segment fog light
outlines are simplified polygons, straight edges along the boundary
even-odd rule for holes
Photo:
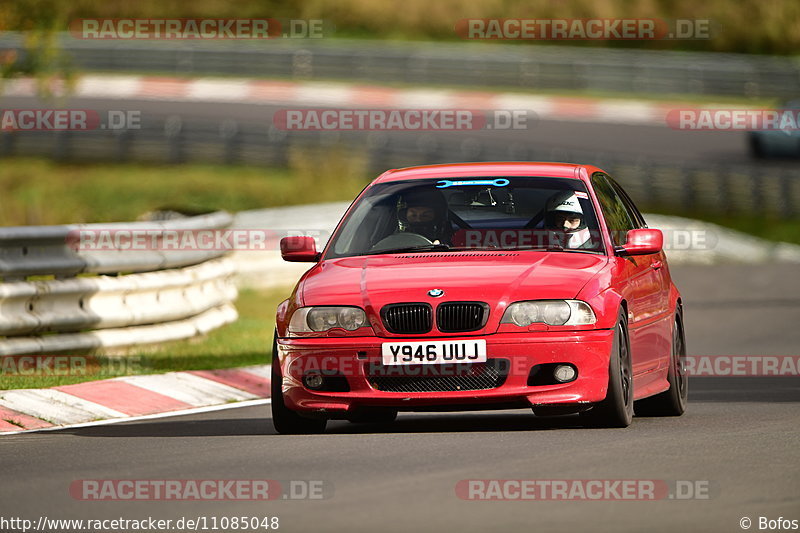
[[[553,374],[555,378],[558,382],[563,383],[571,381],[575,379],[577,372],[572,366],[568,365],[558,365],[555,369]]]
[[[303,378],[304,385],[309,389],[318,390],[322,388],[324,383],[324,380],[322,375],[316,372],[306,374]]]

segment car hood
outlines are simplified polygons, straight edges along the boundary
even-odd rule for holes
[[[373,319],[385,304],[403,302],[427,302],[433,305],[447,301],[479,301],[488,303],[492,309],[503,308],[510,302],[526,299],[574,299],[581,289],[609,261],[605,255],[571,252],[521,251],[517,252],[464,252],[398,254],[352,257],[323,261],[309,271],[301,286],[301,296],[304,306],[330,305],[352,305],[364,308]],[[437,298],[427,295],[431,289],[441,289],[445,293]]]

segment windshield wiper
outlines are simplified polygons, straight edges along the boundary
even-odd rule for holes
[[[571,252],[590,253],[594,254],[603,253],[602,251],[592,249],[572,248],[566,248],[559,244],[552,244],[548,245],[544,245],[538,246],[534,245],[522,246],[513,248],[513,250],[531,250],[555,252]]]
[[[434,251],[447,251],[452,249],[449,245],[440,243],[441,244],[431,244],[397,248],[388,248],[390,249],[372,251],[363,255],[393,254],[396,253],[408,253]]]

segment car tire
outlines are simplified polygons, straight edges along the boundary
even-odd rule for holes
[[[669,389],[652,397],[637,401],[635,405],[636,416],[681,416],[685,411],[688,395],[688,377],[685,372],[686,348],[682,312],[679,306],[674,321],[672,347],[668,375]]]
[[[633,380],[629,341],[625,311],[621,309],[616,326],[609,361],[609,380],[606,398],[584,414],[590,425],[594,427],[619,428],[627,427],[631,424],[633,415]]]
[[[358,409],[348,416],[348,422],[359,424],[388,424],[396,420],[398,413],[397,409],[374,407],[364,407]]]
[[[282,377],[279,359],[277,355],[277,332],[273,344],[273,355],[271,369],[271,403],[272,419],[275,430],[281,434],[315,434],[324,432],[327,424],[327,419],[318,419],[306,418],[285,406],[282,390]]]

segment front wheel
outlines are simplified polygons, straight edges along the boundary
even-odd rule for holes
[[[681,416],[685,411],[688,395],[688,377],[685,370],[686,352],[685,338],[683,326],[682,312],[679,308],[674,319],[672,348],[668,373],[669,390],[656,395],[636,402],[635,407],[637,416]]]
[[[631,424],[633,415],[633,376],[626,316],[622,309],[616,325],[609,364],[609,380],[606,398],[584,414],[592,426],[614,428],[622,428],[627,427]]]
[[[273,358],[271,368],[271,401],[272,419],[275,430],[282,434],[309,434],[324,433],[327,423],[327,419],[312,419],[303,417],[296,412],[286,407],[283,396],[282,387],[282,376],[279,359],[277,355],[277,339],[275,338],[273,345]]]

